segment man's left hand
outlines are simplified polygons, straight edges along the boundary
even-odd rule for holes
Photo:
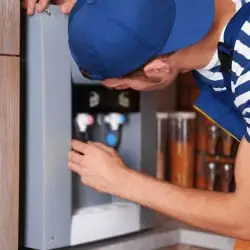
[[[123,194],[124,189],[126,185],[122,185],[123,181],[127,179],[129,174],[133,170],[128,169],[126,165],[113,148],[111,148],[103,144],[91,142],[85,143],[78,141],[73,140],[72,145],[72,150],[73,151],[69,152],[68,165],[69,168],[80,176],[82,183],[97,190],[97,191],[119,196]]]
[[[27,14],[29,15],[33,15],[36,11],[36,9],[39,13],[44,11],[46,9],[50,2],[50,0],[22,0],[22,4],[25,9],[27,10]],[[76,0],[55,0],[52,2],[54,2],[59,5],[61,11],[65,14],[70,14],[70,13],[76,2]]]

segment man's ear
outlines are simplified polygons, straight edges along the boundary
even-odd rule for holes
[[[149,63],[144,67],[144,71],[145,73],[154,72],[162,72],[169,73],[171,72],[171,68],[166,57],[160,57],[155,59]]]
[[[151,80],[151,81],[158,82],[160,81],[172,72],[170,64],[169,64],[167,59],[161,58],[157,58],[155,59],[144,67],[144,72],[145,76]]]

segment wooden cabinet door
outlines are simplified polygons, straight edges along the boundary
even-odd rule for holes
[[[234,250],[250,250],[250,242],[245,241],[241,241],[240,240],[236,241],[236,242]]]
[[[20,107],[19,103],[20,97],[20,76],[19,78],[20,70],[20,59],[17,57],[10,57],[0,56],[0,249],[11,250],[18,250],[18,233],[19,187],[19,121]]]
[[[20,53],[20,1],[16,0],[0,0],[0,54],[3,55],[19,55]]]

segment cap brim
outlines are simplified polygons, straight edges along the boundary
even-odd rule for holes
[[[178,50],[192,45],[203,39],[208,33],[213,23],[214,19],[215,6],[214,0],[194,0],[190,1],[184,0],[175,0],[176,10],[176,15],[175,22],[169,37],[159,55],[170,53]]]

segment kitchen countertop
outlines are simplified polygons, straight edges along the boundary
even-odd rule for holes
[[[75,247],[68,247],[59,250],[130,250],[167,250],[208,250],[206,249],[215,250],[233,250],[235,241],[232,239],[216,235],[211,233],[203,232],[185,225],[179,222],[169,220],[158,228],[131,235],[121,237],[92,244]]]
[[[196,246],[181,245],[176,245],[174,246],[170,246],[165,248],[157,249],[158,250],[210,250],[206,248],[194,247]]]

